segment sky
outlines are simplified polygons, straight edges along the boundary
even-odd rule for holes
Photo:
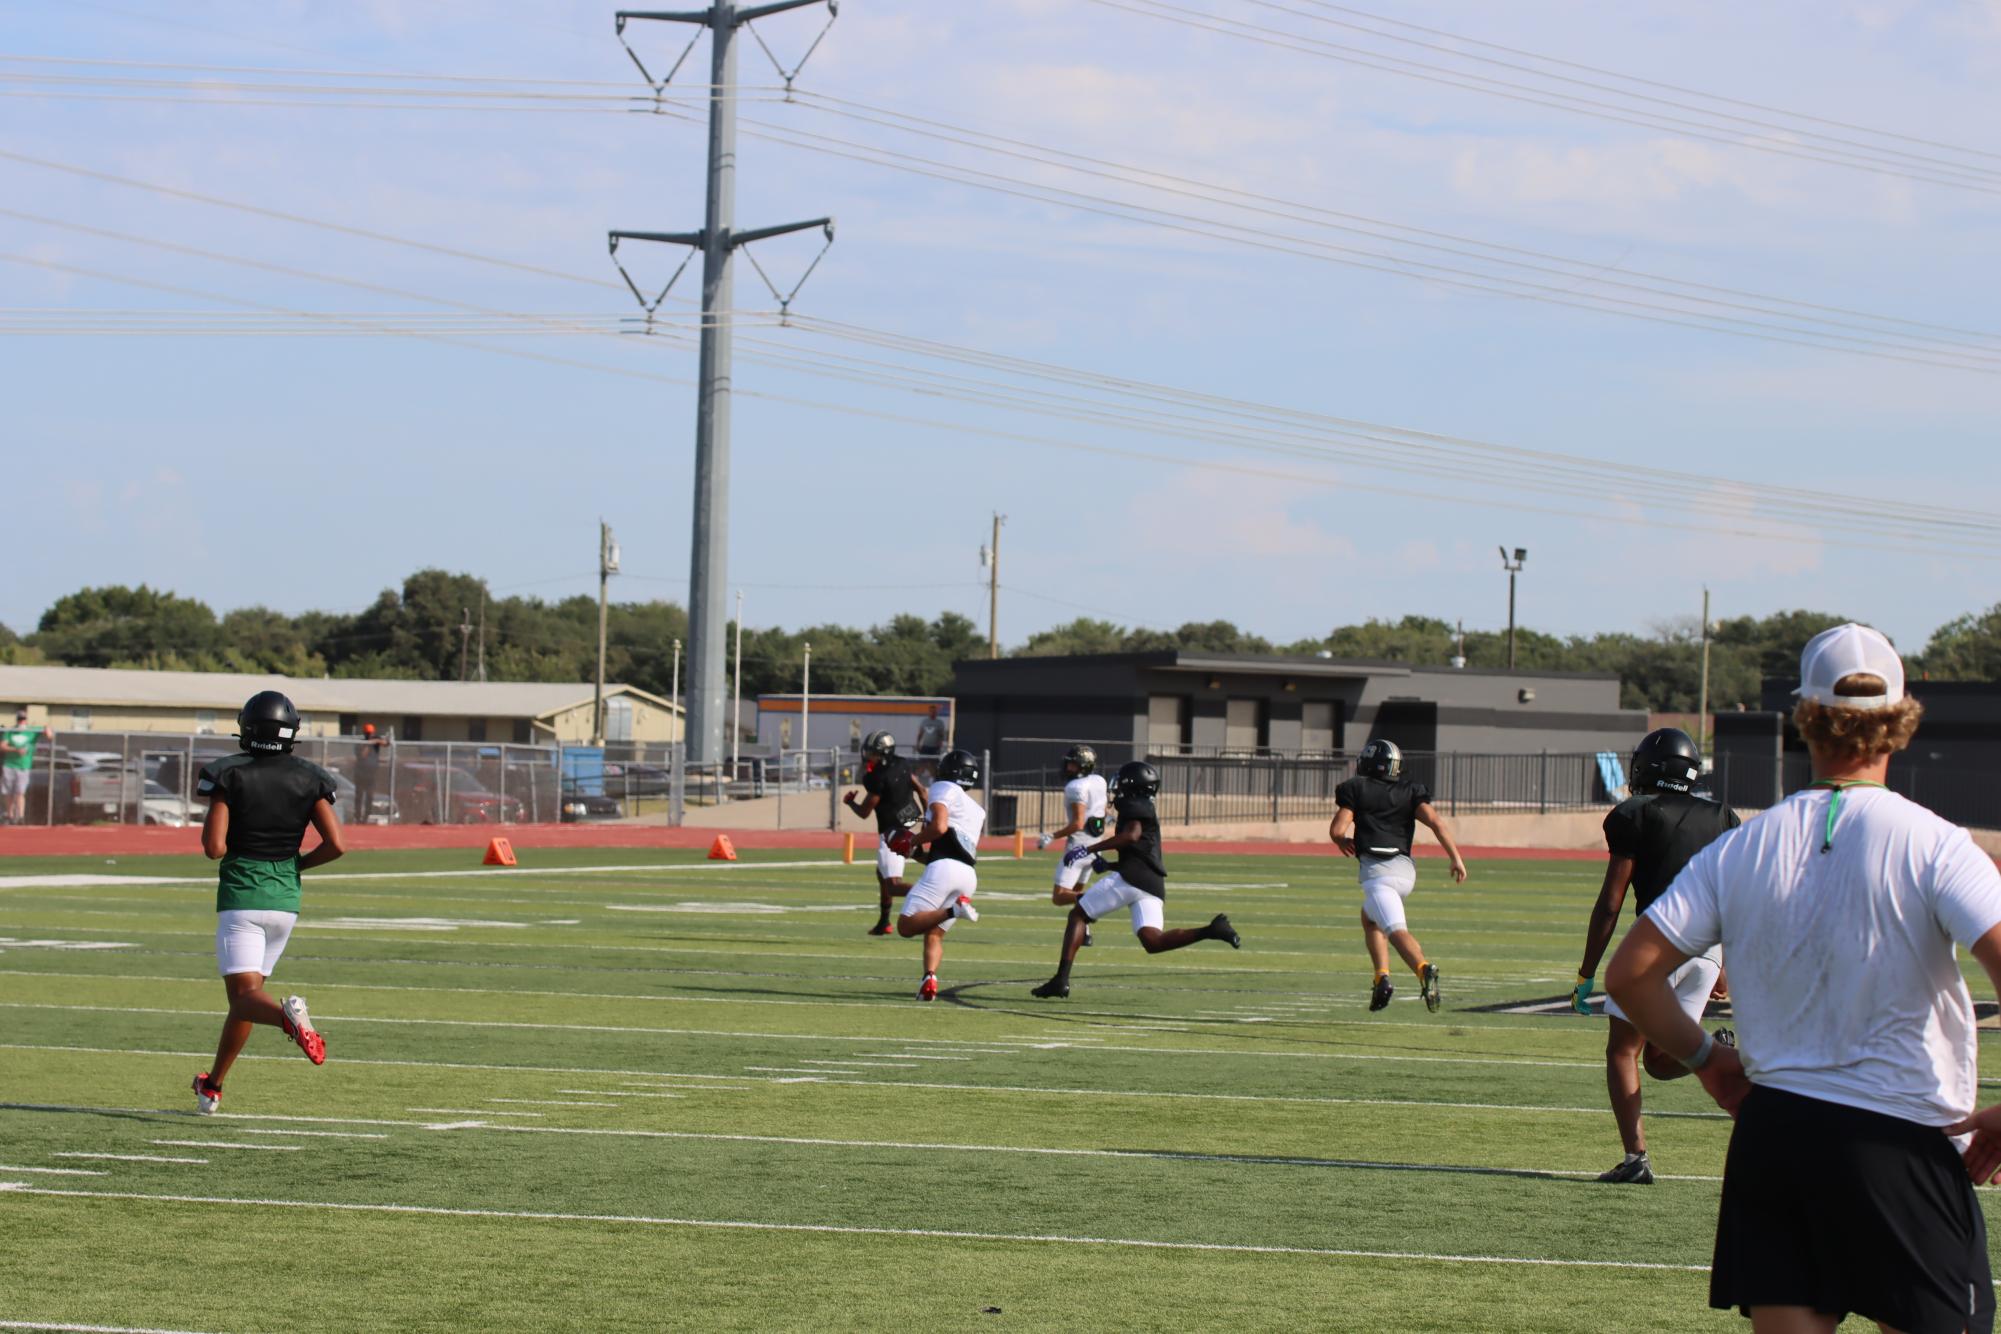
[[[1986,348],[2001,283],[1991,246],[2001,195],[1821,162],[1322,58],[1296,39],[1400,49],[1325,22],[1344,13],[1311,0],[1173,0],[1184,12],[1253,21],[1287,37],[1250,42],[1092,0],[849,0],[796,80],[802,90],[1243,192],[1216,205],[912,136],[746,90],[745,118],[823,137],[816,151],[747,136],[739,145],[738,226],[835,216],[838,236],[791,306],[811,318],[1372,427],[1340,458],[1152,422],[1052,415],[1047,382],[1033,405],[944,396],[882,371],[989,375],[746,317],[767,357],[736,364],[729,575],[752,626],[880,622],[899,612],[987,614],[979,552],[1001,512],[1002,641],[1084,614],[1149,627],[1225,618],[1282,643],[1358,620],[1428,613],[1487,629],[1505,623],[1508,585],[1495,547],[1525,547],[1520,619],[1550,633],[1643,632],[1696,617],[1707,585],[1718,618],[1806,606],[1872,621],[1912,648],[1950,618],[1997,603],[1997,553],[1943,540],[1861,540],[1837,517],[1767,512],[1794,488],[2001,516],[1997,375],[1579,309],[1639,273],[1948,327]],[[144,582],[227,608],[356,610],[425,565],[483,576],[495,591],[553,598],[595,591],[596,522],[609,521],[624,550],[615,598],[687,598],[696,356],[683,341],[611,334],[639,310],[606,255],[607,229],[688,230],[702,225],[704,136],[698,123],[607,110],[409,109],[381,92],[292,107],[281,70],[581,81],[542,89],[644,94],[604,5],[463,0],[0,2],[0,55],[143,62],[139,67],[0,61],[0,150],[549,271],[510,269],[0,158],[0,440],[9,498],[0,623],[27,631],[54,599],[83,585]],[[1915,140],[2001,154],[2001,3],[1808,0],[1639,7],[1531,0],[1507,6],[1376,1],[1375,15],[1661,83],[1895,134],[1908,151],[1978,164]],[[1556,302],[1466,289],[1398,263],[1330,262],[1324,247],[1374,244],[1243,208],[1249,195],[1558,256],[1593,267],[1546,283]],[[257,308],[372,318],[439,308],[414,296],[542,318],[509,336],[213,337],[217,312]],[[835,155],[828,144],[868,144],[1090,195],[1070,202],[995,193]],[[102,86],[29,80],[78,75],[234,81],[205,100],[105,101]],[[1536,458],[1487,445],[1609,464],[1586,495],[1524,490]],[[1375,425],[1475,442],[1489,470],[1433,466]],[[151,311],[155,331],[89,335],[18,330],[85,311]],[[826,21],[816,7],[758,24],[779,60],[796,61]],[[752,253],[786,289],[819,251],[818,233],[760,244]],[[668,66],[688,31],[636,23],[627,34],[652,69]],[[1178,231],[1092,211],[1092,200],[1140,201],[1196,220]],[[1661,509],[1662,483],[1646,469],[1688,475],[1702,493],[1696,512]],[[628,244],[635,279],[663,282],[678,253]],[[737,308],[774,309],[755,271],[737,264]],[[777,83],[762,50],[743,44],[740,84]],[[1199,234],[1219,222],[1281,238],[1264,246]],[[84,226],[232,257],[253,267],[79,230]],[[678,78],[707,80],[700,49]],[[204,76],[161,64],[238,67]]]

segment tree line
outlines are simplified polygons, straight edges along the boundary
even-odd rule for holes
[[[596,669],[597,605],[594,598],[491,597],[476,577],[428,568],[414,573],[358,613],[309,611],[295,616],[257,606],[217,613],[201,601],[143,585],[85,588],[59,599],[25,635],[0,627],[0,662],[348,677],[447,680],[476,678],[482,665],[488,680],[588,681]],[[908,613],[867,628],[835,625],[743,631],[744,696],[799,689],[802,647],[812,644],[815,693],[945,694],[954,660],[984,656],[987,639],[969,618],[949,610],[930,618]],[[1304,654],[1444,665],[1460,650],[1454,626],[1440,618],[1409,616],[1335,627],[1322,637],[1278,643],[1223,621],[1185,623],[1173,632],[1082,618],[1038,632],[1005,652],[1011,656],[1183,649],[1212,652]],[[1697,708],[1700,671],[1700,625],[1691,618],[1659,625],[1651,632],[1560,636],[1519,628],[1516,662],[1526,669],[1617,674],[1625,706],[1672,712]],[[1712,708],[1757,707],[1762,678],[1791,673],[1804,641],[1847,615],[1792,610],[1715,622],[1711,642],[1710,699]],[[687,615],[679,604],[658,600],[609,604],[606,640],[606,676],[664,696],[672,689],[674,640],[687,641]],[[1916,654],[1904,645],[1913,675],[1942,680],[2001,680],[2001,603],[1941,625]],[[1468,630],[1462,648],[1471,667],[1505,666],[1506,631]]]

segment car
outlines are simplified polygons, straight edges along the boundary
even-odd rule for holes
[[[584,820],[621,818],[624,814],[623,805],[618,799],[605,794],[579,791],[572,786],[566,788],[561,800],[560,817],[562,822],[571,823]]]
[[[148,780],[144,785],[139,804],[139,823],[150,826],[181,827],[200,823],[205,816],[206,808],[192,801],[184,802],[181,796],[158,782]]]
[[[503,796],[488,789],[471,769],[432,761],[410,760],[395,763],[386,781],[394,792],[396,806],[406,819],[424,823],[497,823],[521,821],[525,807],[516,796]]]

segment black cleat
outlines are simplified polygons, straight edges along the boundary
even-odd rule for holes
[[[1712,1035],[1714,1042],[1718,1045],[1734,1049],[1738,1046],[1736,1036],[1733,1029],[1726,1027],[1721,1027],[1714,1031]]]
[[[1032,990],[1031,995],[1038,998],[1049,999],[1067,999],[1070,993],[1070,988],[1067,982],[1053,978]]]
[[[1211,920],[1207,928],[1210,938],[1226,942],[1234,949],[1241,948],[1241,937],[1231,924],[1227,916],[1219,914]]]
[[[1368,1008],[1371,1012],[1379,1011],[1387,1007],[1396,989],[1386,974],[1376,979],[1371,992]]]
[[[1428,1011],[1435,1013],[1439,1011],[1442,1001],[1440,986],[1440,974],[1437,966],[1426,963],[1421,976],[1421,996]]]
[[[1597,1179],[1600,1183],[1650,1185],[1655,1182],[1648,1156],[1644,1152],[1636,1156],[1627,1158],[1613,1168],[1600,1175]]]

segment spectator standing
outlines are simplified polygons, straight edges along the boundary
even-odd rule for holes
[[[351,818],[357,823],[368,823],[372,814],[382,761],[382,753],[387,747],[386,740],[378,736],[374,724],[368,723],[361,726],[362,744],[356,757],[354,782],[356,789],[355,809]]]
[[[29,727],[27,709],[17,709],[13,726],[0,732],[0,799],[5,799],[0,809],[6,824],[25,824],[27,794],[38,743],[53,736],[47,729]],[[53,800],[53,786],[49,798]]]
[[[1628,934],[1607,975],[1608,990],[1647,1039],[1686,1064],[1736,1122],[1726,1158],[1709,1305],[1748,1314],[1757,1334],[1830,1334],[1848,1312],[1908,1334],[1991,1332],[1995,1307],[1983,1212],[1972,1188],[2001,1170],[2001,1104],[1977,1111],[1975,1012],[1954,951],[1964,945],[2001,989],[2001,873],[1965,832],[1885,788],[1890,756],[1910,744],[1922,707],[1905,695],[1903,663],[1880,632],[1850,623],[1819,634],[1803,650],[1795,722],[1811,754],[1814,783],[1700,851]],[[1718,1045],[1675,999],[1668,979],[1677,967],[1720,943],[1728,960],[1739,1050]]]

